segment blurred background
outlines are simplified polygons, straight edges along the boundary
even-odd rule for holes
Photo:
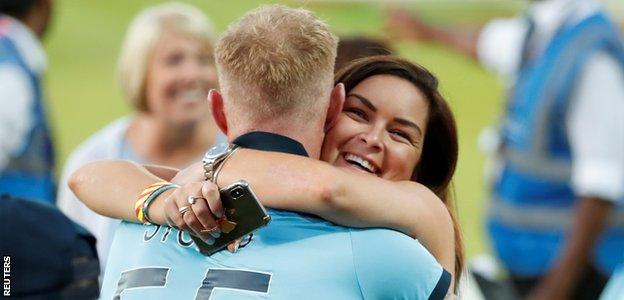
[[[69,153],[86,138],[111,121],[128,113],[131,109],[123,99],[116,79],[116,64],[123,36],[133,16],[145,6],[166,1],[133,0],[82,1],[78,0],[57,0],[52,28],[44,43],[49,56],[49,68],[46,77],[47,106],[57,148],[57,174],[64,164]],[[485,155],[480,153],[477,143],[480,131],[486,126],[496,121],[501,112],[504,88],[501,82],[470,59],[438,44],[389,41],[399,54],[428,68],[439,77],[443,93],[450,102],[457,118],[460,138],[460,158],[455,180],[455,189],[459,214],[463,227],[468,257],[489,251],[483,228],[485,203],[487,188],[483,174]],[[384,26],[388,6],[402,6],[419,14],[434,24],[466,27],[478,27],[494,17],[511,16],[521,11],[528,2],[517,0],[356,1],[203,1],[185,1],[200,8],[214,21],[218,31],[223,31],[227,25],[249,10],[263,3],[282,3],[293,6],[302,6],[314,11],[332,27],[338,35],[367,35],[383,39],[387,36]],[[624,24],[624,2],[620,0],[603,1],[620,24]]]

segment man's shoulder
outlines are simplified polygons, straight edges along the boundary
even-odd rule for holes
[[[445,276],[443,268],[427,250],[417,241],[408,236],[396,231],[383,229],[370,229],[368,230],[352,230],[351,235],[355,268],[364,295],[371,298],[386,295],[394,295],[398,297],[406,297],[412,299],[427,299],[440,288],[445,295],[451,280]]]
[[[400,262],[404,265],[409,264],[427,265],[436,269],[441,267],[430,253],[416,240],[402,233],[393,230],[383,229],[367,229],[365,230],[351,230],[351,237],[353,245],[354,255],[375,256],[380,264],[391,264]]]

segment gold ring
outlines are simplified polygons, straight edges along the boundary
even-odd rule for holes
[[[185,216],[183,215],[191,209],[190,205],[188,206],[184,206],[179,208],[179,212],[181,216]]]
[[[219,227],[217,226],[214,227],[209,229],[203,229],[199,232],[204,233],[211,233],[217,230],[219,230]]]

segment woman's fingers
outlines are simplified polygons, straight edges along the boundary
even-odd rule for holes
[[[212,236],[205,232],[201,232],[204,230],[202,225],[197,218],[192,210],[188,210],[183,214],[183,218],[186,223],[194,235],[199,237],[209,245],[213,244],[215,240]]]
[[[215,238],[219,237],[221,232],[216,221],[216,220],[207,203],[207,199],[200,197],[196,197],[192,200],[189,199],[189,203],[193,203],[191,207],[194,214],[197,218],[202,228],[200,232],[210,234]],[[194,196],[189,196],[190,198]]]
[[[179,208],[176,200],[179,196],[181,192],[181,188],[177,188],[165,201],[164,209],[165,211],[166,219],[171,220],[172,224],[180,230],[187,230],[188,228],[181,215],[179,211]]]
[[[210,244],[214,243],[214,238],[221,236],[221,231],[216,220],[215,214],[221,216],[223,215],[223,210],[218,189],[215,183],[205,182],[195,182],[186,184],[182,187],[176,190],[170,197],[165,200],[165,214],[168,220],[181,230],[187,230],[200,238]]]
[[[185,184],[181,189],[181,193],[177,195],[175,200],[177,204],[178,208],[178,212],[181,217],[186,225],[196,236],[206,235],[201,231],[205,229],[203,225],[198,219],[192,207],[198,205],[193,203],[202,201],[198,201],[201,196],[201,188],[202,184],[198,182],[194,183]]]
[[[217,185],[209,181],[205,181],[202,186],[202,191],[201,189],[202,194],[207,202],[211,212],[216,218],[220,218],[224,216],[224,211],[220,196],[219,190]]]
[[[240,245],[241,241],[241,239],[239,238],[234,241],[230,242],[227,246],[227,249],[232,253],[238,252],[237,251]]]

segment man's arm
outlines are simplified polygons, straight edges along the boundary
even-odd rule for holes
[[[576,207],[572,225],[566,239],[566,243],[560,255],[558,260],[553,268],[533,291],[528,299],[568,299],[574,293],[575,289],[580,283],[579,281],[584,271],[588,268],[590,256],[598,238],[605,228],[608,223],[609,217],[613,207],[613,203],[599,198],[591,197],[580,198]]]
[[[474,28],[466,27],[449,29],[431,24],[417,15],[403,9],[394,8],[389,10],[386,19],[386,26],[391,34],[395,35],[399,38],[407,39],[417,41],[421,41],[437,42],[453,49],[477,61],[477,44],[480,28]]]

